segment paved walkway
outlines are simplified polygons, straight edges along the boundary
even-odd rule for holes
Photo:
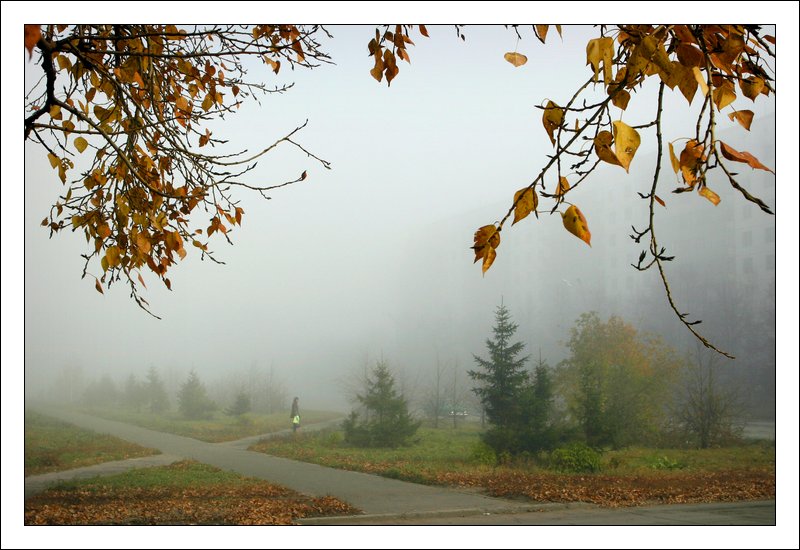
[[[84,477],[117,473],[127,468],[148,466],[148,460],[155,464],[165,464],[180,459],[191,459],[244,475],[267,480],[313,496],[331,495],[347,502],[371,516],[400,516],[415,517],[421,514],[446,514],[512,513],[540,509],[542,505],[535,505],[488,497],[465,491],[416,484],[363,473],[340,470],[245,450],[247,445],[265,436],[259,436],[235,442],[221,443],[208,443],[186,437],[159,432],[135,426],[69,411],[39,408],[40,412],[100,433],[106,433],[143,446],[160,450],[165,455],[102,464],[70,471],[29,477],[25,481],[25,497],[48,488],[50,484],[73,477]]]

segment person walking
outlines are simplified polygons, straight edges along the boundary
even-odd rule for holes
[[[294,397],[291,408],[290,417],[292,424],[292,428],[294,434],[300,426],[299,403],[299,397]]]

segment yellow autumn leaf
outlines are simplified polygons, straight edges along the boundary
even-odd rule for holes
[[[48,159],[50,163],[52,168],[57,168],[60,164],[60,160],[56,155],[52,153],[48,153]]]
[[[496,257],[496,250],[490,246],[487,245],[482,266],[482,272],[485,276],[486,271],[490,268]]]
[[[712,191],[706,186],[703,186],[698,189],[699,194],[707,199],[715,205],[718,205],[720,201],[720,197],[716,193]]]
[[[613,121],[614,133],[614,138],[615,154],[620,163],[625,169],[627,173],[631,163],[641,141],[640,137],[637,131],[621,121]]]
[[[178,110],[187,113],[191,113],[191,106],[189,100],[182,96],[179,96],[175,101],[175,105]]]
[[[507,61],[516,67],[524,65],[527,61],[527,57],[524,55],[517,52],[509,52],[504,55],[504,57]]]
[[[201,106],[203,110],[207,112],[213,105],[214,101],[211,95],[212,94],[207,94],[204,99]]]
[[[621,110],[625,110],[631,98],[630,93],[625,90],[620,90],[613,96],[612,101],[613,105],[621,109]]]
[[[692,67],[692,69],[695,79],[699,85],[701,89],[703,96],[707,96],[709,92],[708,84],[699,67]]]
[[[74,139],[74,144],[77,150],[82,153],[87,147],[88,145],[88,141],[84,138],[82,137],[78,137]]]
[[[500,243],[500,236],[496,226],[492,224],[481,227],[474,233],[474,244],[472,248],[475,252],[475,257],[474,264],[478,259],[485,258],[489,248],[496,249]]]
[[[571,205],[562,216],[562,221],[565,228],[571,233],[591,246],[591,234],[588,228],[587,222],[583,214],[575,205]]]
[[[141,232],[136,235],[136,245],[140,252],[144,254],[149,254],[151,250],[151,243],[147,236]]]
[[[562,196],[568,192],[570,188],[567,178],[561,175],[556,191],[556,196]]]
[[[587,44],[586,50],[587,54],[587,65],[591,65],[594,72],[594,78],[597,82],[601,61],[603,65],[603,79],[606,86],[612,79],[612,65],[614,50],[614,46],[613,39],[609,37],[591,39]]]
[[[613,137],[611,133],[607,131],[600,131],[594,140],[595,152],[601,160],[610,164],[623,166],[610,146],[613,141]]]
[[[104,239],[108,237],[112,234],[111,228],[109,227],[107,223],[103,223],[97,227],[97,233],[100,238]]]
[[[108,266],[112,268],[120,264],[120,248],[116,245],[106,248],[105,257],[108,263]]]
[[[754,115],[753,111],[747,110],[741,110],[728,114],[731,121],[735,120],[747,130],[749,131]]]
[[[513,225],[526,217],[537,208],[538,202],[538,197],[532,188],[525,188],[516,192],[514,196],[514,203],[515,205]]]
[[[731,104],[736,98],[736,94],[733,85],[729,82],[724,82],[722,86],[715,88],[712,94],[713,101],[717,107],[718,111],[720,111],[725,107]]]
[[[680,162],[678,158],[675,153],[673,144],[670,141],[669,146],[670,160],[674,172],[677,174],[680,169]]]
[[[756,76],[751,76],[746,79],[742,78],[739,82],[743,95],[755,102],[756,97],[760,94],[765,87],[765,81],[762,77]]]
[[[550,100],[549,99],[544,111],[542,121],[545,129],[551,141],[551,145],[555,145],[555,141],[554,132],[563,124],[564,116],[564,110]]]
[[[672,76],[672,83],[677,86],[689,104],[691,104],[698,87],[698,83],[693,69],[689,66],[676,61],[673,65]]]

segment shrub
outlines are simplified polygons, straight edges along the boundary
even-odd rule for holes
[[[560,472],[573,473],[596,472],[601,469],[601,456],[598,452],[582,443],[574,443],[564,447],[558,448],[551,453],[550,458],[550,467]]]
[[[670,459],[666,456],[659,456],[652,460],[650,465],[652,469],[663,470],[671,470],[682,469],[686,467],[686,464],[676,461]]]
[[[471,458],[480,464],[490,466],[494,466],[498,463],[498,458],[493,448],[481,440],[473,446],[471,453]]]

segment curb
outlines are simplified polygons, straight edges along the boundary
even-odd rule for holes
[[[502,515],[521,514],[559,510],[580,507],[594,507],[594,505],[583,503],[533,503],[516,506],[493,508],[470,508],[420,512],[351,515],[345,516],[331,516],[299,518],[294,521],[296,525],[354,525],[364,522],[373,523],[388,520],[394,520],[401,519],[405,520],[418,518],[420,519]]]

